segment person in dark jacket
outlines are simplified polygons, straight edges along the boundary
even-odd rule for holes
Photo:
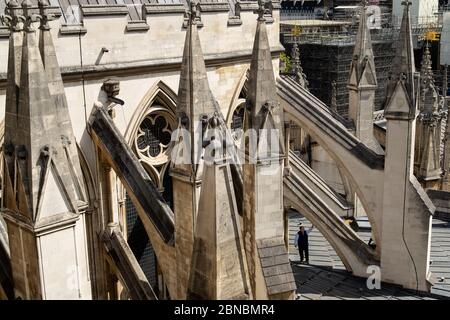
[[[304,228],[301,224],[299,230],[296,235],[295,240],[295,247],[298,248],[300,257],[300,263],[304,262],[304,258],[306,258],[306,263],[309,264],[309,250],[308,235],[312,230],[315,227],[313,226],[307,231],[306,232]]]

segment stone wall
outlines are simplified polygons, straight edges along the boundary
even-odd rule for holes
[[[149,90],[161,80],[174,92],[178,92],[179,76],[185,33],[183,13],[167,13],[146,16],[149,30],[142,32],[127,32],[126,27],[128,22],[126,16],[85,16],[83,24],[87,32],[83,34],[61,34],[61,25],[59,20],[51,21],[52,33],[57,56],[61,69],[73,127],[76,138],[86,156],[90,168],[95,169],[94,149],[86,130],[86,120],[90,114],[104,80],[111,77],[119,78],[121,88],[119,96],[126,105],[117,107],[115,123],[123,135],[131,124],[133,114]],[[206,61],[209,83],[225,117],[239,88],[239,82],[249,67],[257,16],[251,11],[241,11],[241,25],[228,26],[229,12],[204,12],[201,16],[203,24],[199,31],[199,35]],[[8,38],[0,37],[0,119],[4,119]],[[273,13],[275,22],[266,25],[273,54],[274,73],[278,75],[279,65],[278,53],[282,48],[279,42],[279,13],[276,9]],[[102,47],[109,51],[102,53]],[[82,57],[81,67],[80,52]]]

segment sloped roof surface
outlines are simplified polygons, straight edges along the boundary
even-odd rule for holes
[[[298,252],[294,245],[294,239],[300,222],[308,230],[311,226],[310,222],[292,210],[289,214],[289,236],[290,244],[289,253],[295,280],[301,300],[316,299],[324,300],[369,299],[411,300],[424,299],[450,299],[450,222],[433,218],[431,246],[430,269],[437,281],[433,286],[430,294],[419,293],[390,284],[382,283],[380,290],[368,290],[366,283],[367,279],[354,276],[346,270],[333,248],[317,229],[313,229],[309,236],[309,247],[310,265],[300,265]],[[356,233],[367,243],[371,236],[370,229],[364,228]]]

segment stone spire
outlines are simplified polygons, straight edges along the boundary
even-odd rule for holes
[[[7,14],[3,17],[3,21],[10,29],[8,60],[7,85],[5,111],[5,125],[4,148],[5,163],[4,182],[8,187],[4,188],[5,193],[11,192],[11,194],[4,194],[5,207],[9,207],[16,208],[16,201],[9,201],[15,198],[13,187],[15,178],[14,150],[17,128],[17,115],[18,111],[21,64],[23,33],[23,25],[25,18],[22,14],[22,10],[16,0],[12,0],[8,2],[5,12]]]
[[[420,90],[419,111],[429,113],[438,111],[439,107],[439,95],[438,90],[435,84],[433,71],[432,70],[432,61],[430,51],[427,43],[423,54],[422,63],[420,74]]]
[[[441,98],[435,85],[433,76],[431,55],[427,44],[423,55],[420,77],[420,84],[419,115],[417,119],[415,159],[415,174],[425,187],[432,187],[433,181],[437,182],[441,178],[440,155],[441,129],[441,123],[445,114],[442,109],[441,104]]]
[[[188,286],[196,226],[199,200],[202,187],[202,182],[204,161],[201,157],[204,153],[204,143],[206,131],[212,118],[222,119],[218,103],[214,98],[209,86],[206,69],[197,28],[197,7],[193,0],[190,4],[190,9],[187,13],[188,18],[185,43],[183,54],[178,96],[177,113],[179,124],[174,148],[172,152],[171,173],[173,185],[174,210],[177,214],[175,221],[175,248],[177,259],[177,296],[181,299],[186,298]]]
[[[180,163],[185,163],[192,164],[192,166],[177,166],[175,163],[175,167],[181,170],[188,171],[195,176],[197,172],[201,156],[203,131],[202,126],[211,115],[220,111],[217,102],[213,96],[209,86],[203,54],[200,42],[197,25],[197,7],[195,1],[190,1],[190,9],[187,13],[188,17],[188,22],[182,62],[181,72],[179,85],[177,111],[180,127],[190,133],[190,145],[186,150],[190,149],[190,155],[185,154],[183,159],[178,159]]]
[[[241,232],[240,222],[235,195],[230,164],[231,159],[223,148],[220,139],[212,139],[207,147],[213,149],[212,158],[205,162],[201,192],[194,236],[194,243],[187,299],[204,299],[213,300],[246,299],[252,298],[247,269],[247,264]],[[216,137],[221,130],[220,125],[221,120],[212,118],[208,125],[207,131],[213,131],[207,135]]]
[[[377,79],[375,69],[375,65],[370,30],[367,24],[366,0],[361,9],[358,31],[356,37],[353,55],[353,59],[350,70],[350,85],[358,86],[373,87],[377,88]]]
[[[431,54],[429,48],[429,44],[427,43],[426,42],[425,47],[423,54],[421,70],[420,72],[421,76],[421,81],[425,86],[429,85],[434,84],[434,76],[432,70],[432,63]]]
[[[393,65],[394,70],[389,85],[389,95],[385,105],[386,131],[386,145],[383,186],[383,200],[381,242],[376,244],[381,248],[380,260],[382,281],[398,283],[409,289],[429,291],[429,247],[431,215],[435,209],[414,175],[414,162],[416,115],[417,92],[416,84],[418,76],[415,71],[409,10],[410,2],[404,2],[404,13],[396,56]],[[401,272],[398,271],[399,266],[403,266]],[[415,235],[413,240],[410,235]],[[421,208],[418,215],[418,208]]]
[[[35,220],[39,212],[38,205],[41,186],[41,174],[39,167],[35,167],[36,163],[45,163],[44,168],[50,155],[54,155],[54,149],[50,150],[51,134],[57,125],[55,118],[55,106],[50,96],[46,74],[42,62],[36,37],[36,31],[32,28],[33,16],[28,15],[28,11],[31,5],[28,1],[23,1],[22,6],[26,20],[24,28],[25,32],[23,41],[21,67],[19,101],[17,119],[16,157],[18,158],[18,169],[23,189],[18,191],[19,196],[23,196],[25,201],[19,201],[21,213],[26,214],[30,219]]]
[[[79,224],[80,214],[88,207],[78,192],[73,173],[74,165],[68,158],[62,137],[63,133],[58,121],[56,100],[52,96],[47,75],[39,47],[36,32],[33,26],[38,16],[31,12],[31,1],[23,0],[22,5],[24,20],[22,43],[15,43],[22,37],[15,33],[21,29],[16,25],[10,36],[10,42],[14,50],[10,50],[10,62],[8,66],[9,84],[7,90],[9,115],[5,120],[5,136],[9,137],[5,149],[5,158],[9,168],[13,168],[14,184],[5,183],[5,204],[6,210],[4,216],[8,226],[9,237],[16,240],[11,242],[11,261],[16,295],[26,299],[54,298],[55,290],[49,289],[55,283],[61,283],[67,279],[67,270],[77,264],[76,260],[82,264],[86,263],[87,256],[77,250],[74,241],[83,248],[86,244],[84,227]],[[82,287],[89,286],[83,270],[79,282],[59,296],[73,299],[82,297]],[[58,250],[65,254],[53,255]],[[10,11],[18,10],[14,4]],[[55,272],[55,264],[61,272]],[[75,226],[79,232],[74,233]]]
[[[33,221],[39,217],[44,194],[45,182],[49,173],[57,175],[61,183],[62,192],[67,198],[63,202],[70,205],[66,211],[77,212],[84,199],[81,190],[81,180],[74,183],[72,174],[73,170],[80,171],[77,153],[72,157],[76,159],[76,163],[69,163],[65,155],[65,140],[60,138],[64,135],[57,118],[58,108],[50,93],[47,73],[44,67],[39,49],[35,30],[32,25],[36,15],[28,13],[32,4],[28,1],[22,1],[22,7],[23,13],[26,18],[21,56],[19,95],[19,100],[17,108],[16,119],[8,118],[7,131],[10,131],[9,123],[15,121],[18,129],[13,133],[19,174],[23,189],[16,190],[24,201],[18,201],[22,206],[19,211],[29,216]],[[52,171],[49,167],[52,162]],[[67,113],[67,105],[64,105]],[[79,167],[74,169],[75,164]]]
[[[375,98],[375,92],[378,86],[373,52],[370,31],[367,25],[366,3],[364,0],[364,4],[361,10],[359,27],[355,42],[353,58],[350,68],[350,73],[348,86],[349,92],[349,116],[353,121],[355,125],[355,136],[359,139],[372,150],[378,154],[383,154],[383,150],[373,134],[373,117]]]
[[[401,116],[405,118],[414,118],[416,114],[416,81],[415,77],[416,73],[414,58],[414,53],[412,39],[412,34],[410,16],[410,10],[411,2],[407,1],[403,1],[404,9],[403,17],[400,29],[399,37],[397,43],[397,50],[392,65],[393,66],[390,79],[387,88],[387,95],[385,103],[385,114],[387,118],[389,115]],[[399,108],[399,104],[394,102],[399,99],[407,99],[407,103],[401,106],[401,109],[392,109],[395,105]]]
[[[297,43],[294,43],[292,50],[291,57],[292,55],[292,73],[295,77],[296,80],[300,85],[301,86],[307,90],[308,90],[308,81],[306,80],[306,76],[303,72],[303,69],[301,65],[300,54],[300,52],[299,47]]]
[[[277,100],[276,86],[271,54],[264,17],[264,2],[260,0],[259,5],[256,31],[249,77],[248,91],[246,105],[244,131],[249,137],[246,141],[245,151],[247,158],[243,166],[243,186],[244,202],[243,228],[248,269],[251,287],[255,299],[268,299],[272,298],[287,299],[291,298],[295,289],[295,285],[284,241],[285,232],[284,227],[284,210],[282,193],[283,187],[283,165],[284,147],[282,110]],[[272,268],[275,261],[277,261],[277,268]]]
[[[264,15],[265,11],[264,1],[258,0],[259,4],[257,25],[250,68],[247,104],[247,109],[249,112],[249,126],[255,130],[263,129],[265,122],[269,115],[273,120],[274,129],[278,129],[281,134],[283,125],[281,117],[282,113],[277,100],[277,96],[274,72],[272,61],[270,48]]]
[[[40,30],[39,47],[49,86],[49,90],[56,107],[56,115],[58,126],[58,132],[67,157],[68,162],[72,172],[71,173],[77,196],[80,200],[84,200],[86,196],[83,184],[83,178],[78,153],[76,139],[73,130],[63,83],[59,65],[57,60],[56,53],[48,21],[54,18],[48,12],[49,5],[48,0],[39,0],[38,3],[39,10]]]

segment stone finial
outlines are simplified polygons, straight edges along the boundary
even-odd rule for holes
[[[255,130],[259,130],[263,129],[264,121],[264,113],[260,112],[266,102],[277,100],[276,86],[272,58],[265,21],[263,16],[264,2],[261,0],[259,2],[259,17],[257,21],[257,26],[255,36],[249,75],[247,102],[247,106],[246,110],[250,113],[248,118],[250,122],[246,124],[250,126]],[[278,110],[275,117],[275,127],[282,133],[281,112]]]
[[[332,86],[331,99],[331,109],[337,112],[337,84],[335,80],[333,80],[331,86]]]
[[[12,11],[14,11],[20,8],[20,7],[19,3],[15,0],[10,0],[6,5],[5,12],[7,12],[7,14],[12,14],[11,10]]]
[[[422,83],[426,85],[430,85],[434,83],[434,78],[432,70],[432,63],[431,54],[429,49],[429,45],[428,42],[425,46],[425,49],[423,55],[421,71],[421,77]]]
[[[391,78],[388,84],[385,105],[385,115],[393,116],[402,114],[406,115],[406,108],[398,105],[398,103],[392,106],[391,99],[395,94],[408,98],[405,102],[409,109],[407,118],[410,119],[414,118],[416,113],[416,93],[415,84],[417,81],[417,77],[414,58],[414,52],[412,38],[412,32],[410,14],[410,2],[404,1],[403,4],[404,5],[403,16],[399,36],[397,43],[398,47],[392,64],[393,68],[391,74]],[[399,108],[403,110],[400,113],[398,110],[390,114],[389,109],[395,110]],[[399,90],[404,91],[400,94]]]
[[[442,110],[443,109],[440,105],[441,103],[437,87],[435,86],[434,77],[432,69],[432,63],[431,56],[428,44],[427,44],[424,51],[423,55],[422,64],[420,75],[420,81],[421,88],[420,92],[421,98],[419,102],[419,110],[425,114],[425,119],[428,119],[432,113],[436,114],[436,117],[431,117],[433,119],[437,117],[436,121],[440,121]],[[434,123],[435,121],[431,121]]]
[[[402,22],[400,29],[399,39],[397,40],[398,46],[395,58],[394,65],[393,75],[398,77],[401,73],[406,74],[406,80],[408,85],[412,87],[412,83],[413,74],[415,71],[414,54],[412,42],[412,31],[411,26],[410,11],[409,7],[412,3],[408,1],[403,1],[404,8]]]
[[[293,70],[294,74],[298,70],[300,62],[300,53],[299,48],[297,43],[294,43],[292,49],[291,55],[292,59]]]
[[[196,5],[195,1],[190,1],[190,9],[188,15],[189,13],[189,18],[191,23],[195,23],[196,17]]]
[[[5,9],[5,15],[0,16],[0,21],[1,21],[7,26],[8,26],[11,31],[22,31],[23,23],[25,21],[25,17],[21,14],[22,9],[21,8],[16,0],[12,0],[7,3],[7,5]]]
[[[49,5],[48,0],[39,0],[38,2],[39,14],[37,18],[40,22],[40,26],[38,27],[42,30],[50,30],[50,27],[48,23],[53,17],[54,16],[48,13],[48,9]]]
[[[41,8],[41,7],[46,8],[50,6],[50,4],[48,0],[38,0],[38,7]]]
[[[258,9],[254,12],[258,14],[258,20],[261,21],[265,21],[265,19],[264,15],[266,12],[265,4],[265,0],[258,0]]]
[[[361,9],[360,18],[358,30],[356,37],[354,49],[353,54],[353,59],[351,67],[351,73],[355,73],[355,78],[350,80],[350,85],[358,86],[360,79],[365,71],[371,74],[367,78],[371,80],[371,85],[377,85],[376,81],[375,66],[374,56],[372,48],[372,43],[370,31],[369,27],[367,25],[367,21],[366,4],[365,2]],[[358,83],[352,83],[351,84],[352,80]]]
[[[301,65],[300,54],[300,52],[299,47],[297,43],[294,43],[292,50],[291,56],[292,58],[292,73],[295,77],[297,82],[303,87],[308,90],[308,82],[304,73],[303,74],[303,69]]]
[[[195,176],[198,172],[199,176],[201,171],[197,171],[201,158],[201,138],[196,131],[197,126],[204,126],[202,117],[209,117],[219,109],[218,103],[214,98],[209,85],[207,74],[196,21],[199,6],[193,0],[190,4],[189,23],[188,21],[184,47],[178,93],[177,114],[180,126],[191,133],[189,139],[179,137],[178,141],[175,144],[175,150],[183,150],[189,143],[189,148],[192,148],[188,160],[185,152],[178,153],[174,151],[179,162],[173,161],[174,167],[181,171],[189,171],[183,173]],[[187,160],[190,165],[183,166],[179,164],[183,163],[186,164]]]
[[[193,25],[197,25],[200,20],[200,11],[201,13],[200,3],[195,1],[196,0],[192,0],[190,1],[189,2],[189,9],[186,10],[186,14],[187,18],[189,24]]]
[[[407,8],[412,5],[412,2],[410,1],[402,1],[402,3],[401,4]]]
[[[240,17],[241,15],[241,11],[242,7],[240,1],[241,0],[237,0],[235,4],[235,16]]]
[[[25,17],[24,31],[27,32],[35,32],[35,30],[32,24],[36,21],[37,17],[34,13],[33,15],[29,10],[32,8],[33,4],[30,0],[24,0],[22,3],[23,16]]]

